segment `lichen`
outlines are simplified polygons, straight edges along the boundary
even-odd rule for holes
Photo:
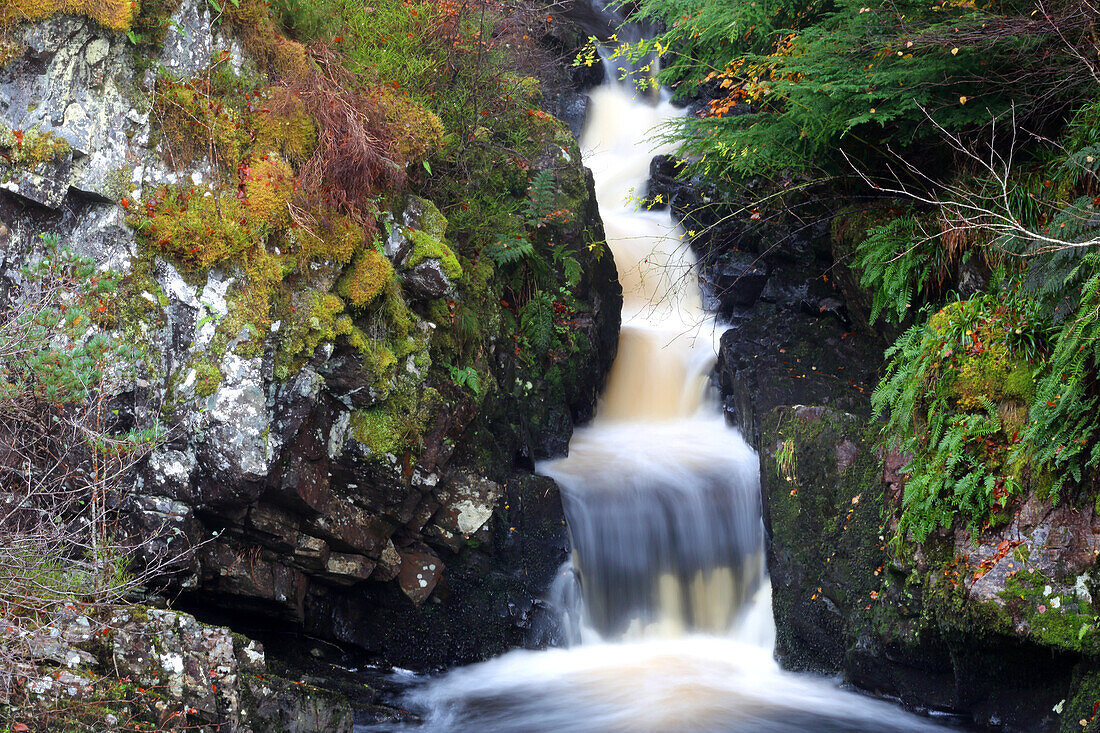
[[[120,201],[129,195],[133,189],[133,176],[134,168],[130,165],[124,165],[119,168],[109,171],[104,178],[102,189],[104,194],[115,201]]]

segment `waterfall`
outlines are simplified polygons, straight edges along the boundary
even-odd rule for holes
[[[423,723],[406,729],[444,733],[647,733],[925,731],[937,726],[886,703],[841,690],[833,680],[782,672],[772,657],[773,634],[769,585],[762,580],[758,461],[736,430],[726,425],[707,377],[715,359],[718,330],[712,316],[703,310],[692,255],[670,213],[638,209],[652,156],[663,150],[649,139],[661,122],[678,113],[666,100],[647,98],[613,79],[594,92],[581,147],[595,177],[598,202],[625,294],[619,352],[593,422],[575,433],[566,457],[536,466],[560,484],[574,553],[551,592],[575,643],[565,648],[511,651],[495,659],[450,671],[411,689],[401,702],[423,716]]]
[[[561,487],[574,554],[572,564],[582,586],[583,618],[566,625],[588,630],[589,639],[677,635],[694,629],[724,634],[759,581],[761,567],[758,460],[736,431],[726,426],[707,378],[716,357],[716,328],[713,317],[704,310],[691,250],[669,211],[649,210],[640,205],[652,155],[666,151],[648,139],[664,120],[680,113],[665,100],[638,100],[629,83],[611,82],[594,91],[581,146],[593,175],[609,247],[618,265],[624,298],[619,350],[593,423],[575,432],[567,457],[539,464],[537,470],[554,478]]]

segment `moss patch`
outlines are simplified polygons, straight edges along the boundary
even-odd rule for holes
[[[0,157],[4,158],[10,166],[17,168],[32,168],[40,164],[64,158],[72,149],[65,139],[46,131],[41,131],[35,126],[26,131],[10,129],[0,124]]]
[[[127,30],[131,25],[135,4],[129,0],[7,0],[0,8],[0,25],[6,25],[20,22],[37,20],[61,13],[86,16],[106,27],[118,31]]]
[[[337,292],[347,300],[354,307],[366,306],[381,294],[394,275],[393,267],[387,258],[376,250],[370,249],[359,253],[337,284]]]
[[[462,268],[454,252],[440,239],[423,230],[416,230],[406,229],[405,232],[414,247],[408,256],[405,263],[407,267],[412,268],[428,259],[438,259],[441,263],[444,273],[454,282],[462,277]]]

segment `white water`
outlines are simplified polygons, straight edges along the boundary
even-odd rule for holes
[[[581,731],[627,733],[656,731],[919,731],[935,727],[890,705],[843,691],[831,680],[782,672],[772,657],[773,635],[769,585],[761,582],[758,458],[734,429],[727,427],[706,381],[717,351],[715,321],[702,310],[691,256],[668,212],[639,211],[626,197],[642,190],[655,147],[647,142],[648,132],[676,112],[668,103],[635,99],[629,87],[610,84],[594,91],[582,148],[595,177],[600,209],[625,292],[620,350],[595,419],[573,436],[569,456],[537,467],[560,484],[575,552],[555,587],[554,598],[575,643],[568,647],[541,651],[515,650],[490,661],[451,671],[411,690],[402,702],[425,717],[418,730],[488,732]]]

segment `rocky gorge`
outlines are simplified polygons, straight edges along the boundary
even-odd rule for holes
[[[86,11],[69,3],[19,1],[0,13],[0,244],[8,319],[0,328],[0,353],[13,364],[36,350],[49,357],[4,370],[4,417],[45,414],[57,424],[81,399],[97,408],[76,432],[90,452],[64,458],[68,483],[133,450],[120,479],[72,505],[35,490],[25,454],[6,453],[3,530],[18,538],[43,517],[91,545],[92,568],[112,565],[100,542],[125,555],[118,594],[86,591],[30,609],[10,599],[63,576],[50,555],[38,575],[0,588],[10,731],[136,729],[350,731],[356,723],[398,726],[410,719],[387,671],[436,672],[499,657],[513,648],[563,645],[572,634],[547,598],[572,550],[560,487],[534,464],[567,455],[574,430],[591,420],[618,349],[626,265],[614,262],[578,139],[591,103],[585,93],[611,73],[609,9],[595,2],[548,13],[430,3],[329,4],[153,0]],[[947,210],[909,212],[896,198],[785,171],[779,176],[703,173],[702,136],[687,135],[688,149],[652,158],[643,204],[681,223],[705,309],[718,315],[714,385],[727,420],[758,454],[764,543],[778,662],[788,671],[840,676],[847,686],[965,728],[1012,731],[1097,730],[1100,625],[1093,601],[1100,532],[1088,471],[1058,495],[1070,470],[1013,454],[1041,407],[1063,399],[1037,387],[1058,339],[1033,327],[1041,318],[1008,297],[1027,292],[1027,269],[993,261],[985,239],[954,234]],[[29,348],[13,342],[25,296],[60,247],[70,249],[84,279],[110,281],[86,310],[63,288],[52,330]],[[943,404],[954,423],[976,426],[955,444],[988,489],[973,505],[938,506],[968,485],[946,487],[914,509],[926,473],[952,474],[956,463],[921,470]],[[678,99],[688,120],[756,119],[761,109],[754,82],[724,71]],[[882,318],[887,281],[867,274],[919,251],[929,229],[957,249],[917,263],[935,276],[906,282],[898,318]],[[880,386],[903,372],[895,355],[909,333],[928,350],[908,421],[892,420]],[[60,392],[41,374],[66,373],[57,352],[100,339],[118,346]],[[865,252],[899,231],[901,255]],[[649,17],[649,31],[667,39],[680,26]],[[83,562],[84,544],[59,562]],[[674,76],[684,57],[665,58]]]
[[[157,568],[143,603],[111,616],[75,613],[32,633],[53,640],[32,654],[19,689],[57,709],[68,726],[114,705],[139,719],[126,697],[136,684],[156,697],[152,721],[241,730],[350,730],[351,709],[338,691],[324,697],[265,672],[262,647],[187,615],[261,634],[285,631],[352,649],[367,661],[424,669],[475,661],[528,642],[532,626],[547,625],[540,598],[568,550],[560,499],[553,481],[531,474],[534,460],[562,453],[574,425],[589,418],[615,352],[621,297],[612,258],[589,245],[603,238],[590,180],[569,129],[541,111],[523,159],[512,155],[523,202],[529,177],[541,171],[554,183],[534,236],[539,247],[558,247],[549,282],[569,283],[568,304],[538,315],[552,331],[532,347],[515,335],[521,317],[505,278],[486,263],[457,258],[446,218],[432,201],[411,193],[384,191],[377,244],[348,218],[309,231],[279,214],[289,197],[274,200],[277,224],[263,223],[266,250],[241,259],[197,253],[219,240],[209,224],[188,253],[169,244],[181,225],[150,238],[161,217],[193,196],[216,199],[239,174],[241,214],[210,211],[206,216],[252,216],[262,200],[249,181],[275,189],[284,184],[295,138],[315,134],[299,110],[272,121],[266,108],[223,98],[206,84],[213,69],[260,99],[267,84],[289,71],[264,66],[263,46],[211,4],[186,0],[164,6],[147,2],[128,33],[87,17],[64,14],[5,26],[0,77],[0,140],[8,153],[0,163],[4,272],[15,288],[27,263],[42,255],[45,234],[119,278],[115,318],[100,326],[141,347],[133,368],[104,395],[125,426],[156,426],[162,436],[118,498],[113,517],[136,566]],[[187,116],[213,115],[185,135],[223,134],[221,114],[234,130],[266,122],[279,128],[273,139],[254,126],[228,147],[250,149],[239,170],[219,171],[221,153],[184,158],[170,118],[195,100]],[[305,47],[279,36],[266,19],[267,44],[297,63],[306,63]],[[282,273],[270,287],[251,265],[273,254]],[[154,20],[167,29],[159,43],[134,32]],[[321,251],[309,254],[301,236],[323,239]],[[369,689],[358,689],[357,705],[370,703]],[[29,155],[34,140],[48,152]]]

